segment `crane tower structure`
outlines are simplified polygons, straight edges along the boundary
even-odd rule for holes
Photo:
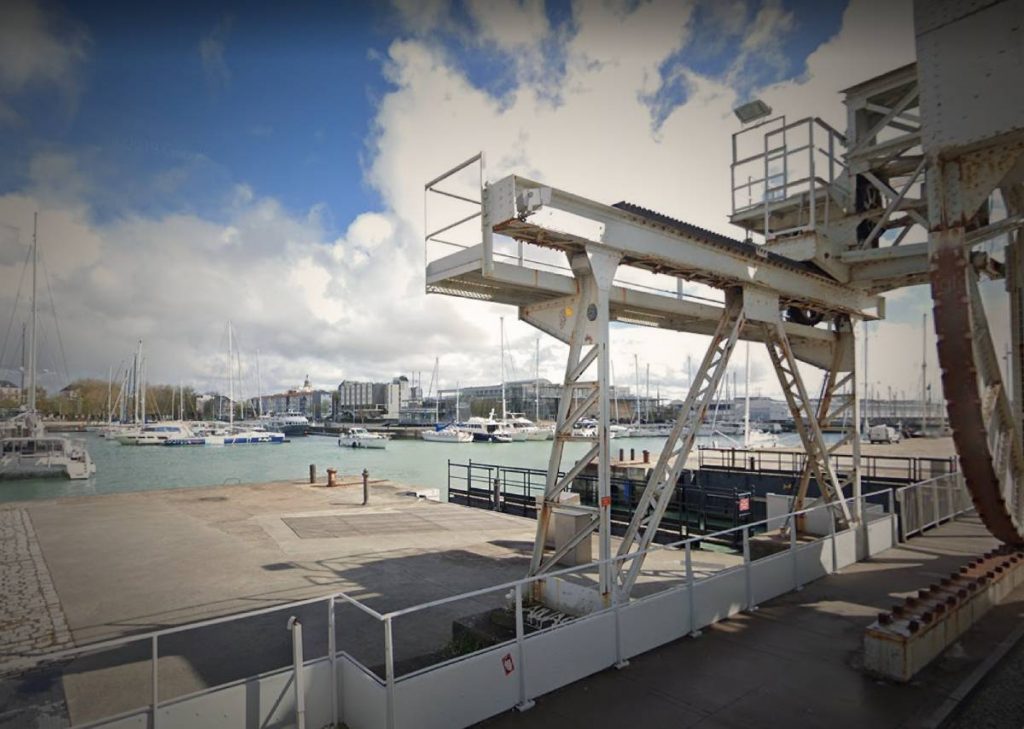
[[[840,529],[860,521],[858,368],[854,354],[855,324],[886,317],[885,293],[905,286],[930,285],[943,388],[960,464],[976,508],[993,535],[1009,543],[1024,543],[1024,449],[1021,442],[1024,303],[1024,78],[1024,0],[915,2],[916,62],[844,90],[847,127],[842,133],[820,119],[764,115],[733,135],[731,222],[747,231],[743,240],[729,238],[631,203],[607,205],[514,174],[488,182],[482,152],[427,183],[426,291],[517,306],[520,318],[569,346],[543,503],[539,510],[530,575],[542,575],[595,530],[598,534],[600,574],[596,601],[627,600],[738,340],[765,345],[807,456],[796,495],[799,509],[813,478]],[[609,427],[609,324],[615,321],[711,336],[669,439],[648,478],[637,509],[616,551],[612,553]],[[550,548],[551,519],[565,490],[587,465],[597,462],[599,502],[570,539]],[[1008,371],[1002,372],[980,283],[1003,280],[1011,327]],[[564,445],[574,440],[573,425],[596,406],[599,434],[579,461],[563,468]],[[676,278],[674,293],[631,283],[631,269]],[[721,291],[720,301],[685,295],[681,282],[698,282]],[[824,372],[821,394],[811,392],[800,365],[810,365]],[[854,466],[840,474],[829,455],[848,443]],[[822,429],[837,422],[847,426],[838,442],[826,443]]]

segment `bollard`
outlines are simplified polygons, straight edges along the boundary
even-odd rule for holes
[[[643,463],[645,464],[649,464],[650,462],[650,452],[647,450],[643,450],[642,453],[643,459]]]
[[[327,487],[334,487],[337,485],[336,478],[337,470],[333,468],[327,468]]]
[[[363,486],[363,498],[362,505],[367,505],[369,502],[369,474],[368,470],[364,468],[362,472]]]
[[[756,459],[753,455],[749,459],[749,470],[751,471],[755,471],[756,469]]]
[[[316,464],[309,464],[309,483],[313,485],[316,481]]]
[[[493,510],[497,511],[500,510],[500,479],[496,477],[493,481]]]

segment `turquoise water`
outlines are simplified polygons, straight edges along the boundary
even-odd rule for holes
[[[81,434],[97,467],[96,476],[84,481],[49,479],[0,482],[0,502],[72,496],[238,483],[254,483],[308,478],[308,464],[316,464],[321,478],[328,467],[337,468],[340,475],[357,475],[366,467],[374,479],[389,479],[409,486],[440,489],[442,498],[446,496],[448,459],[455,463],[475,462],[546,469],[551,447],[550,441],[497,444],[476,443],[464,444],[430,443],[418,440],[397,440],[389,442],[385,450],[352,449],[339,447],[335,438],[316,436],[292,439],[289,443],[243,446],[205,447],[124,446],[91,434]],[[637,456],[646,448],[656,457],[666,439],[636,438],[613,441],[613,451],[635,449]],[[567,443],[566,464],[585,454],[589,443]]]

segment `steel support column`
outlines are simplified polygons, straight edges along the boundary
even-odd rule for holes
[[[610,419],[608,335],[609,331],[609,293],[621,257],[619,253],[592,246],[586,252],[570,256],[570,264],[578,285],[578,294],[520,308],[521,319],[568,344],[569,350],[549,461],[543,501],[538,515],[536,536],[529,575],[545,573],[597,528],[599,537],[600,592],[607,604],[611,586],[610,473],[609,427]],[[578,475],[596,459],[598,466],[598,505],[587,524],[549,554],[547,548],[553,512]],[[593,444],[587,453],[561,476],[565,443],[578,440]],[[574,426],[596,405],[599,416],[598,434],[596,439],[574,435]],[[583,380],[584,374],[596,368],[597,380]]]
[[[827,448],[826,456],[829,460],[843,446],[850,444],[852,459],[850,470],[838,481],[840,494],[848,486],[852,487],[853,508],[852,513],[853,521],[859,522],[861,517],[860,418],[860,400],[857,388],[854,329],[849,317],[839,317],[834,325],[838,340],[832,364],[826,373],[815,415],[821,429],[836,421],[846,423],[843,436]],[[814,473],[815,461],[808,457],[804,463],[791,511],[797,512],[806,508],[806,496],[811,477]],[[796,524],[798,531],[802,528],[803,516],[796,518]]]
[[[693,446],[700,425],[723,377],[744,322],[743,302],[739,289],[729,289],[727,293],[726,307],[682,408],[672,431],[647,482],[635,512],[618,551],[620,557],[642,553],[650,546]],[[640,572],[644,559],[642,555],[629,559],[624,559],[616,563],[616,583],[622,597],[627,598]]]
[[[814,476],[825,501],[835,505],[834,512],[841,528],[847,528],[853,520],[843,493],[843,488],[846,483],[839,480],[832,463],[829,449],[824,442],[818,413],[814,411],[780,318],[773,322],[763,322],[767,348],[806,454],[806,466]],[[836,379],[827,398],[831,400],[839,389],[853,380],[853,369],[846,377]],[[852,405],[852,398],[838,398],[843,412]],[[848,433],[847,438],[854,437]]]

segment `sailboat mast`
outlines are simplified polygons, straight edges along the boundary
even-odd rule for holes
[[[147,396],[146,377],[146,370],[145,372],[146,360],[144,356],[140,360],[140,376],[141,398],[141,421],[143,425],[146,423],[147,417],[147,404],[146,400]]]
[[[634,355],[635,383],[635,420],[636,424],[640,424],[640,397],[639,380],[638,357],[636,353]]]
[[[927,321],[927,312],[922,315],[922,353],[921,376],[921,431],[924,436],[927,426],[927,411],[926,407],[927,389],[927,363],[926,359]]]
[[[256,354],[256,365],[257,387],[258,413],[258,417],[262,419],[263,415],[262,390],[261,384],[260,361],[259,357],[260,351],[257,347]]]
[[[112,383],[113,371],[112,366],[108,366],[108,396],[107,400],[108,420],[108,424],[112,423],[113,418],[112,403]]]
[[[234,413],[233,406],[234,408],[233,371],[233,347],[231,322],[229,320],[228,325],[228,362],[229,396],[229,426],[233,426]]]
[[[28,383],[27,404],[29,413],[34,413],[36,409],[36,384],[37,330],[37,268],[38,252],[37,231],[38,213],[34,213],[32,256],[32,289],[28,365]]]
[[[20,385],[22,402],[27,399],[26,383],[27,367],[27,324],[23,322],[22,329],[22,361]]]
[[[539,346],[540,338],[538,334],[536,338],[535,369],[535,422],[539,421],[539,400],[540,402],[539,393]]]
[[[750,349],[749,340],[745,344],[745,390],[744,397],[745,401],[744,406],[744,446],[749,448],[750,442]]]
[[[504,317],[500,317],[501,361],[500,367],[501,377],[502,420],[507,419],[507,408],[506,399],[505,378],[504,343]]]
[[[646,420],[650,423],[650,366],[648,362],[646,365],[646,401],[645,406]]]

